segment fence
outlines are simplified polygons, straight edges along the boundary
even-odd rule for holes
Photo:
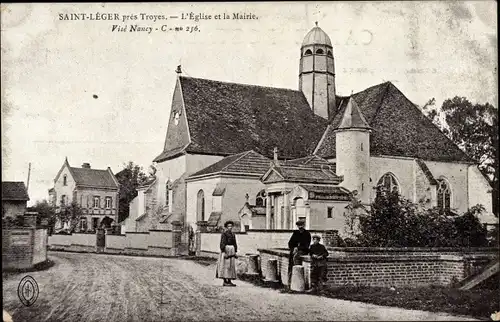
[[[14,228],[2,229],[2,263],[3,269],[28,269],[47,260],[47,229],[28,228],[24,227],[22,228]]]

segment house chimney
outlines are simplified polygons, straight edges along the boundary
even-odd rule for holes
[[[85,168],[90,169],[91,168],[90,163],[83,163],[82,166],[82,168]]]

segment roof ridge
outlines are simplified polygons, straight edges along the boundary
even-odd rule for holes
[[[242,155],[238,157],[227,165],[222,168],[219,172],[223,172],[225,170],[231,165],[232,165],[236,162],[240,160],[254,150],[249,150],[233,155],[234,156],[238,156],[236,155],[240,154]]]
[[[264,88],[271,89],[284,90],[299,93],[303,93],[299,90],[291,89],[292,88],[276,87],[268,86],[251,84],[234,82],[226,81],[215,80],[206,78],[193,77],[183,76],[178,77],[180,78],[193,79],[197,80],[201,80],[220,83],[227,84],[242,86],[253,87]]]

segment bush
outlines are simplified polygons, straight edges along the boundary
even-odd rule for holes
[[[436,208],[424,210],[417,205],[403,198],[396,193],[379,194],[372,206],[370,215],[360,219],[360,233],[356,241],[364,246],[379,247],[475,247],[488,245],[486,230],[478,220],[477,215],[485,209],[480,206],[474,206],[461,216],[450,216]]]

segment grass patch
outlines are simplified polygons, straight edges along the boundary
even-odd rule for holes
[[[448,313],[459,315],[467,315],[482,319],[489,318],[492,313],[499,310],[500,293],[498,288],[494,289],[481,289],[465,291],[456,289],[437,286],[410,288],[397,288],[393,290],[381,287],[364,287],[346,286],[325,289],[322,294],[327,297],[375,304],[409,309]]]

